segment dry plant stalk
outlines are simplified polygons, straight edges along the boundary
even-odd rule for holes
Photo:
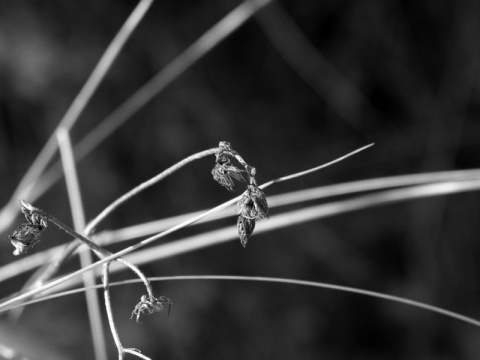
[[[238,216],[237,223],[238,232],[241,244],[245,247],[254,230],[256,221],[268,218],[268,204],[264,193],[262,189],[272,184],[304,175],[341,160],[338,159],[325,165],[269,182],[260,187],[256,180],[256,169],[248,164],[239,153],[232,148],[229,142],[221,141],[218,147],[195,154],[183,160],[151,179],[141,184],[116,200],[91,222],[86,232],[89,236],[95,227],[107,216],[127,200],[160,181],[188,163],[210,155],[215,155],[215,165],[211,172],[215,181],[230,191],[234,191],[236,187],[234,181],[247,182],[246,189],[241,196],[237,197],[237,203],[236,212]],[[151,314],[161,311],[167,306],[169,314],[172,303],[166,296],[154,297],[149,280],[137,267],[93,242],[85,236],[80,234],[50,214],[22,200],[21,210],[24,214],[27,222],[22,224],[10,237],[12,244],[15,248],[14,255],[25,254],[38,243],[42,234],[50,222],[85,244],[102,260],[103,268],[102,276],[103,280],[105,304],[111,330],[118,352],[119,359],[123,359],[127,352],[143,359],[150,359],[142,354],[137,349],[125,348],[122,344],[116,328],[112,311],[109,289],[109,266],[111,261],[116,260],[131,269],[143,282],[147,290],[147,295],[142,295],[140,301],[134,308],[131,314],[131,319],[135,316],[136,322],[140,324],[140,316],[144,314]],[[189,225],[195,221],[191,221],[180,226],[174,226],[170,232]],[[371,146],[369,145],[340,158],[345,158]],[[137,244],[136,248],[148,244],[149,238]],[[243,169],[232,164],[233,159],[237,161]],[[91,268],[96,264],[92,264],[83,269]]]

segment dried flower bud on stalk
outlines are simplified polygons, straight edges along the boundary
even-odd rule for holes
[[[220,142],[219,145],[220,151],[216,155],[216,163],[212,171],[213,178],[221,185],[225,187],[230,191],[234,191],[236,189],[232,177],[238,181],[245,181],[241,173],[243,171],[230,164],[229,156],[233,156],[233,151],[232,151],[230,143],[226,142]]]
[[[237,220],[237,226],[240,239],[242,246],[245,247],[249,238],[253,232],[256,224],[256,220],[243,217],[244,216],[240,215]]]
[[[21,210],[25,216],[27,223],[24,223],[13,232],[9,237],[13,246],[15,247],[15,251],[12,253],[16,256],[27,253],[32,248],[39,242],[39,238],[41,234],[47,226],[47,223],[45,219],[32,211],[30,206],[26,203],[22,201],[22,205]]]
[[[149,315],[153,313],[158,312],[163,310],[167,303],[169,307],[168,310],[168,316],[170,313],[172,302],[168,298],[164,296],[160,296],[159,298],[151,297],[146,296],[148,295],[142,295],[141,300],[136,306],[132,312],[131,319],[136,315],[136,322],[139,323],[140,315],[144,314],[145,312]]]
[[[246,190],[238,202],[236,210],[238,215],[237,226],[241,244],[245,247],[249,238],[253,232],[257,220],[268,219],[268,206],[264,192],[258,187],[255,179],[256,169],[246,163],[240,155],[231,147],[230,143],[222,140],[219,144],[219,150],[216,156],[216,162],[212,171],[213,179],[230,191],[235,190],[234,179],[238,181],[246,181],[241,172],[248,174],[249,183]],[[232,165],[230,161],[234,157],[246,170],[241,170]]]
[[[225,187],[230,191],[234,191],[236,188],[233,181],[232,177],[238,181],[245,181],[242,175],[240,170],[234,166],[225,164],[221,165],[217,163],[212,170],[212,174],[215,181],[216,181],[221,185]]]
[[[248,185],[247,189],[242,196],[238,202],[236,212],[240,215],[244,217],[249,219],[260,220],[268,218],[268,205],[263,191],[255,185]]]

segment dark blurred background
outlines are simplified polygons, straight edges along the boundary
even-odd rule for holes
[[[192,153],[216,146],[220,140],[229,141],[257,170],[259,183],[327,162],[372,141],[376,147],[321,172],[267,189],[267,196],[310,187],[385,176],[479,167],[480,133],[479,115],[480,5],[478,1],[284,0],[272,3],[183,74],[81,162],[78,169],[86,216],[90,219],[121,194]],[[138,348],[154,359],[478,359],[480,331],[475,327],[430,312],[357,295],[287,285],[255,283],[191,281],[154,284],[156,293],[166,295],[175,302],[170,318],[163,313],[146,318],[141,326],[128,319],[141,291],[138,284],[112,290],[115,315],[126,346]],[[327,282],[409,297],[480,319],[479,195],[470,193],[374,208],[253,236],[245,250],[236,241],[141,267],[149,276],[207,274],[275,276]],[[137,3],[133,1],[18,1],[0,1],[0,205],[6,204],[21,179],[57,125],[109,43]],[[228,0],[218,1],[158,0],[135,32],[70,135],[78,141],[198,37],[241,2]],[[116,210],[102,228],[116,228],[215,206],[233,196],[211,180],[212,157],[195,163]],[[77,295],[28,307],[16,326],[2,322],[12,337],[28,332],[24,346],[37,336],[67,359],[94,358],[83,295]],[[63,179],[34,204],[72,223]],[[36,252],[64,242],[66,237],[51,227]],[[1,297],[19,290],[28,275],[1,284]],[[12,248],[5,232],[1,245],[0,264],[13,262]],[[210,229],[207,225],[162,240],[170,241],[187,234]],[[117,356],[107,329],[111,358]],[[64,272],[79,267],[75,260],[63,268]],[[220,225],[236,226],[233,215]],[[126,274],[114,276],[113,280],[132,277]]]

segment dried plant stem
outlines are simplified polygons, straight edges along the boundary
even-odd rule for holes
[[[137,267],[126,260],[122,258],[118,257],[114,259],[112,258],[114,254],[98,245],[90,240],[84,236],[78,233],[67,225],[62,222],[58,219],[50,214],[40,209],[34,207],[27,203],[23,202],[23,205],[27,207],[31,211],[45,218],[49,221],[54,224],[61,229],[71,236],[81,241],[89,247],[100,259],[111,258],[110,260],[116,260],[126,266],[134,272],[142,281],[147,289],[148,295],[153,297],[152,287],[149,281],[141,271]]]
[[[478,191],[480,187],[479,179],[467,181],[455,181],[444,183],[415,186],[404,189],[389,190],[378,194],[366,195],[347,200],[324,204],[271,217],[269,221],[261,225],[257,232],[268,231],[309,221],[343,213],[391,203],[427,197],[459,193],[469,191]],[[114,259],[134,251],[145,244],[150,243],[192,223],[197,221],[234,203],[239,197],[220,205],[204,213],[143,241],[120,251],[83,269],[78,270],[46,284],[41,287],[7,300],[0,304],[0,311],[4,311],[13,304],[17,304],[36,294],[60,285],[65,282],[71,280],[81,274]],[[231,227],[227,229],[221,229],[203,236],[199,235],[191,238],[176,241],[172,243],[161,245],[156,249],[148,249],[148,256],[153,255],[156,260],[173,256],[214,245],[237,237],[235,230]],[[144,263],[153,260],[147,258],[145,254],[136,253],[131,256],[132,260],[137,255],[141,255]],[[70,281],[68,286],[72,286],[75,282]]]
[[[480,328],[480,321],[470,317],[429,304],[406,298],[368,290],[352,287],[320,282],[295,279],[271,277],[239,276],[223,275],[187,275],[183,276],[151,277],[150,282],[161,281],[219,280],[234,281],[253,281],[277,283],[304,286],[316,287],[330,290],[347,292],[381,299],[419,308],[446,316],[472,325]],[[33,300],[26,302],[21,305],[13,305],[10,309],[19,306],[28,305],[69,295],[80,293],[86,290],[85,288],[78,288],[76,289],[39,297]],[[139,283],[139,279],[131,279],[122,281],[109,283],[109,287]],[[101,288],[98,284],[95,288]]]
[[[222,204],[178,224],[159,234],[150,237],[132,246],[128,247],[97,262],[67,275],[59,279],[55,280],[6,301],[0,304],[0,310],[14,303],[27,299],[31,296],[51,288],[71,279],[102,264],[106,263],[138,249],[180,229],[190,225],[208,216],[226,208],[239,200],[241,195]],[[313,170],[306,171],[282,178],[263,184],[263,187],[282,181],[283,181],[312,172]],[[360,151],[368,147],[368,146],[357,150],[327,164],[314,168],[318,170],[339,161]]]
[[[349,157],[354,155],[374,145],[374,143],[370,143],[372,144],[367,145],[345,155],[325,164],[300,172],[279,178],[270,181],[258,187],[263,189],[275,183],[278,183],[289,180],[306,175],[327,167],[344,160]]]
[[[207,156],[212,155],[218,152],[218,147],[206,150],[191,155],[177,163],[166,169],[157,175],[134,188],[116,200],[108,206],[95,218],[87,224],[84,231],[87,236],[91,235],[95,228],[103,220],[113,211],[128,200],[142,191],[152,186],[183,167],[189,163],[200,159]],[[78,248],[79,244],[76,242],[70,242],[60,254],[59,252],[51,262],[47,266],[43,267],[33,275],[31,280],[29,282],[36,285],[37,287],[41,285],[55,274],[63,262]]]
[[[125,353],[129,353],[137,356],[143,359],[149,360],[151,359],[139,353],[139,351],[135,349],[124,348],[119,337],[114,318],[111,304],[110,291],[109,270],[110,262],[106,262],[108,263],[103,264],[102,271],[102,276],[104,292],[105,308],[106,308],[107,316],[111,331],[116,347],[117,347],[118,357],[119,360],[123,360]]]
[[[34,207],[24,202],[21,204],[32,212],[37,214],[51,222],[71,236],[80,240],[93,250],[99,258],[104,258],[113,255],[112,253],[96,244],[74,230],[53,216],[40,209]],[[111,331],[118,350],[119,360],[124,359],[125,350],[122,345],[114,322],[109,290],[109,268],[110,262],[106,262],[103,266],[103,280],[105,304]],[[146,287],[149,299],[154,297],[151,285],[149,281],[141,271],[134,265],[122,258],[117,258],[116,260],[129,268],[139,277]],[[138,352],[134,351],[129,353],[139,356]],[[140,354],[140,358],[150,359]]]
[[[121,349],[123,348],[116,327],[114,320],[113,315],[110,298],[110,294],[109,287],[110,289],[109,276],[109,270],[110,262],[106,262],[108,263],[103,264],[102,271],[102,278],[104,290],[104,297],[105,305],[107,316],[111,331],[114,341],[120,355],[122,353]],[[119,356],[120,360],[122,358]]]
[[[189,163],[210,155],[213,155],[220,150],[217,148],[212,148],[189,156],[148,180],[139,185],[120,197],[108,206],[88,224],[85,230],[87,234],[91,234],[95,228],[102,221],[117,208],[131,198],[169,176]]]

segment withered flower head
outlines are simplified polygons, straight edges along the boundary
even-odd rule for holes
[[[162,311],[167,303],[169,307],[168,310],[168,315],[169,315],[172,303],[167,297],[163,296],[156,298],[152,296],[148,297],[147,295],[142,295],[141,300],[136,306],[132,312],[131,317],[132,319],[134,314],[136,316],[136,320],[138,324],[140,316],[145,313],[150,314],[161,311]]]
[[[221,185],[225,187],[230,191],[236,190],[233,179],[236,179],[238,181],[245,181],[241,173],[241,170],[232,165],[224,164],[219,164],[217,163],[212,170],[212,174],[215,181],[216,181]]]
[[[219,144],[219,148],[227,150],[232,150],[231,145],[231,143],[226,141],[220,141]]]
[[[230,152],[232,151],[231,144],[228,142],[224,141],[220,141],[219,144],[219,149],[220,149],[216,155],[216,163],[221,165],[230,163],[229,156],[231,155]]]
[[[9,236],[12,244],[16,249],[13,253],[16,256],[27,253],[29,250],[39,242],[39,238],[45,227],[24,223],[14,231],[12,235]]]
[[[14,231],[12,235],[9,236],[12,244],[16,250],[12,253],[16,256],[27,253],[29,250],[39,242],[39,238],[41,234],[47,226],[47,222],[45,218],[35,212],[33,206],[22,200],[21,210],[28,223],[24,223]]]
[[[245,247],[249,238],[253,232],[255,227],[256,221],[255,219],[246,218],[241,215],[239,215],[237,220],[237,224],[238,232],[242,246]]]
[[[242,196],[238,202],[236,210],[237,214],[241,215],[245,218],[259,220],[268,218],[268,206],[266,198],[264,193],[258,186],[250,184],[247,188],[247,190]]]

